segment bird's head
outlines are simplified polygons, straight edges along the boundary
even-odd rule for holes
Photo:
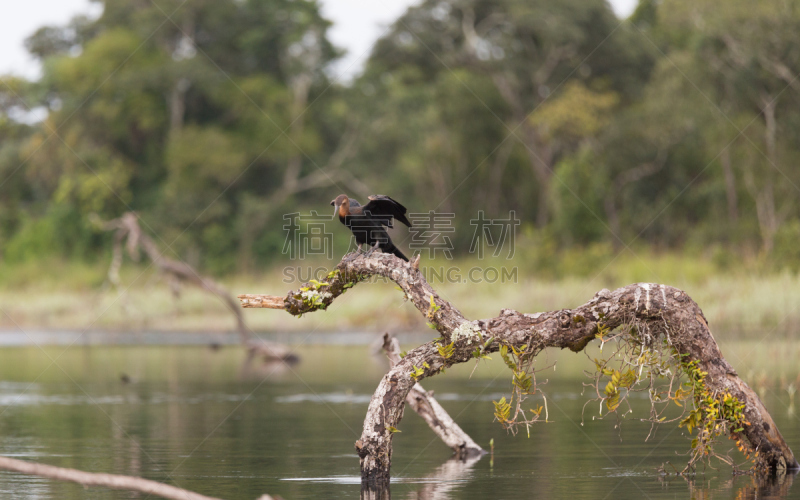
[[[331,205],[335,207],[334,216],[338,213],[342,215],[345,215],[349,213],[350,204],[349,199],[346,194],[342,194],[338,196],[338,197],[331,201]]]

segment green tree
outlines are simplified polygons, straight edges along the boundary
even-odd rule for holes
[[[79,17],[65,27],[43,27],[27,40],[28,49],[44,62],[44,73],[26,106],[45,106],[49,115],[18,148],[18,155],[9,164],[26,159],[25,180],[39,196],[38,208],[30,207],[35,220],[52,212],[69,213],[78,221],[95,212],[108,219],[131,207],[169,244],[178,238],[173,249],[186,257],[192,249],[203,249],[202,260],[211,267],[230,268],[237,256],[244,267],[252,264],[252,253],[272,211],[281,209],[294,194],[335,183],[338,165],[330,165],[328,159],[337,149],[345,114],[336,108],[342,92],[333,89],[324,68],[340,54],[325,37],[330,23],[321,17],[316,1],[262,0],[140,3],[132,0],[105,0],[103,14],[93,22]],[[281,228],[271,224],[264,238],[277,238]],[[324,95],[324,99],[309,108],[309,103]]]
[[[472,0],[445,2],[431,0],[411,9],[394,24],[390,33],[376,44],[366,74],[377,77],[405,66],[417,68],[419,77],[417,85],[426,85],[446,74],[460,75],[460,70],[481,76],[492,84],[484,89],[469,89],[473,99],[487,104],[500,98],[505,106],[491,108],[495,118],[484,124],[485,129],[496,128],[494,135],[509,136],[519,146],[527,161],[527,173],[536,181],[527,185],[535,188],[525,195],[536,199],[534,217],[538,226],[544,226],[549,220],[551,179],[554,167],[559,158],[575,149],[561,147],[548,132],[548,124],[541,120],[531,120],[530,116],[553,95],[563,92],[568,81],[575,80],[602,91],[611,90],[632,98],[647,76],[651,64],[649,55],[631,41],[632,33],[616,19],[605,2],[592,0],[572,0],[564,2],[535,2],[512,0]],[[458,78],[458,84],[469,87],[466,78]]]

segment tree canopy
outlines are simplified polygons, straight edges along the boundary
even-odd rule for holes
[[[667,248],[735,243],[743,251],[760,252],[793,267],[800,265],[795,242],[800,233],[798,150],[800,123],[796,109],[800,88],[800,6],[797,2],[641,1],[631,18],[619,20],[604,0],[427,0],[403,13],[376,44],[359,77],[342,83],[330,66],[342,53],[327,37],[329,25],[315,0],[207,0],[150,2],[103,0],[99,18],[77,17],[65,26],[44,26],[27,38],[26,47],[44,66],[38,81],[0,76],[0,259],[9,262],[54,255],[85,260],[108,250],[112,242],[88,222],[93,212],[108,220],[134,209],[162,246],[192,264],[217,273],[267,266],[281,257],[286,212],[325,212],[334,195],[388,193],[415,212],[453,212],[457,227],[467,227],[480,209],[492,218],[514,211],[525,229],[559,246],[642,243]],[[468,249],[471,229],[453,235],[457,253]]]

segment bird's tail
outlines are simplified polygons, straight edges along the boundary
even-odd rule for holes
[[[383,250],[389,253],[393,254],[399,258],[409,263],[409,259],[390,241],[384,248]]]

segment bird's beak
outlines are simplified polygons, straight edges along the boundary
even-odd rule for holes
[[[335,218],[339,210],[339,206],[333,202],[330,204],[334,206],[334,210],[333,217]]]

